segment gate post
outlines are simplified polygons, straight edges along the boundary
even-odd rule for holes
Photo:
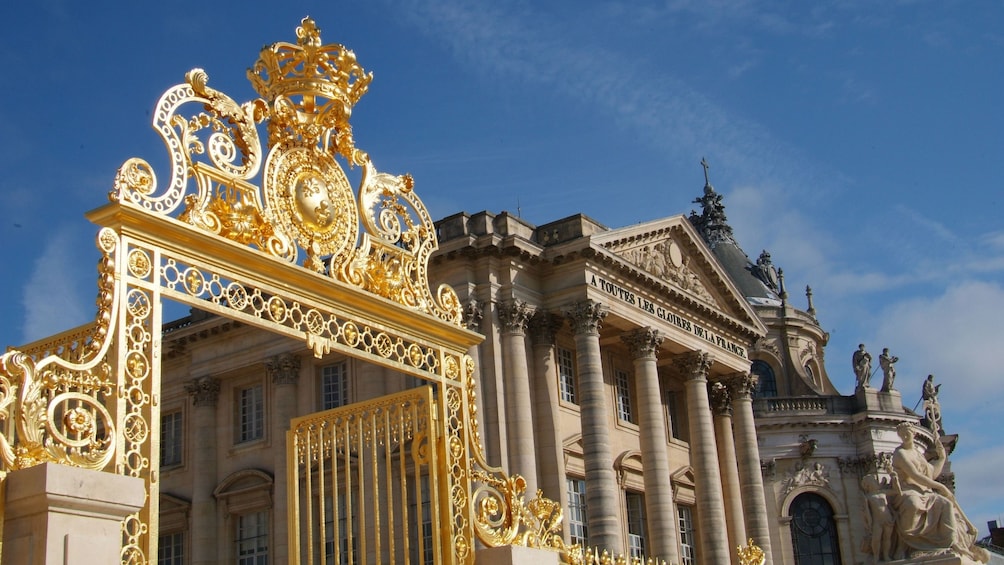
[[[146,497],[144,479],[78,468],[52,463],[42,464],[11,472],[4,481],[5,497],[2,565],[62,565],[66,563],[121,563],[122,519],[143,507]]]

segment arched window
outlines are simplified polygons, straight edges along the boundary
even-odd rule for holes
[[[759,381],[757,386],[756,397],[777,397],[777,388],[776,381],[773,370],[767,362],[760,360],[754,360],[751,365],[751,372],[758,377]]]
[[[814,493],[804,493],[797,496],[792,503],[790,510],[791,521],[790,525],[795,561],[795,565],[841,565],[836,527],[831,506],[822,496]]]

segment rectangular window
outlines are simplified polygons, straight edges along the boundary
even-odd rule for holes
[[[587,543],[587,516],[585,482],[583,479],[566,478],[569,509],[568,507],[570,541],[571,544],[578,544],[585,547]]]
[[[678,415],[680,411],[680,403],[678,393],[673,391],[667,391],[666,396],[666,406],[668,414],[668,419],[671,437],[677,439],[682,439]]]
[[[616,370],[615,374],[617,401],[617,408],[618,418],[622,421],[634,423],[634,419],[632,407],[629,375],[626,371]]]
[[[261,384],[236,390],[237,402],[237,443],[262,439],[264,435],[264,392]]]
[[[627,492],[626,497],[628,544],[629,557],[636,558],[643,558],[645,553],[645,533],[646,527],[644,503],[644,498],[642,494],[634,492]]]
[[[160,463],[161,467],[166,467],[180,465],[182,462],[183,428],[182,411],[176,411],[162,414],[161,419],[161,430]]]
[[[694,565],[696,562],[696,554],[695,550],[696,546],[692,508],[688,506],[677,505],[680,533],[680,549],[681,565]]]
[[[239,515],[237,519],[237,529],[235,542],[237,559],[237,565],[268,565],[268,511]]]
[[[346,405],[349,403],[348,396],[348,365],[346,360],[341,362],[323,367],[321,373],[321,398],[322,404],[321,409],[326,410]]]
[[[556,348],[557,365],[561,399],[570,403],[577,404],[576,389],[576,377],[574,369],[574,359],[572,351],[564,348]]]
[[[183,531],[171,534],[160,534],[158,540],[158,565],[183,565],[184,561],[183,545],[184,537]]]

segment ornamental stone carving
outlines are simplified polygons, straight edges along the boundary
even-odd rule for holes
[[[731,416],[732,412],[731,403],[731,396],[728,388],[722,381],[716,381],[709,384],[709,398],[712,410],[715,415],[722,416]]]
[[[295,384],[298,380],[301,361],[299,357],[290,353],[283,353],[266,359],[265,364],[266,373],[274,384],[279,385],[284,385]]]
[[[192,397],[194,406],[207,406],[214,407],[217,403],[220,390],[220,380],[216,378],[207,376],[194,379],[184,385],[186,392]]]
[[[591,334],[598,335],[602,324],[602,320],[607,314],[607,308],[600,303],[590,300],[586,300],[574,303],[566,312],[566,316],[572,325],[573,330],[575,334]]]
[[[633,358],[654,357],[664,339],[657,330],[649,327],[635,329],[620,336],[621,340],[628,345],[630,351]]]
[[[498,305],[498,313],[499,319],[503,332],[515,335],[524,335],[526,331],[528,322],[533,312],[525,302],[516,299],[500,302]]]
[[[783,481],[783,495],[786,495],[796,488],[807,485],[825,487],[829,485],[829,471],[826,466],[819,462],[815,462],[811,466],[807,465],[802,461],[799,461],[793,468],[788,471]]]
[[[528,329],[532,339],[535,344],[553,346],[555,343],[555,338],[557,333],[564,324],[564,318],[553,313],[542,310],[537,310],[530,319],[528,323]]]
[[[728,376],[723,380],[728,387],[732,398],[745,400],[752,399],[753,394],[756,390],[758,383],[758,375],[742,372],[737,372]]]
[[[464,305],[463,312],[463,322],[465,327],[473,331],[479,331],[483,317],[484,303],[476,298],[472,298]]]
[[[713,359],[709,354],[701,351],[692,351],[676,357],[673,361],[673,364],[686,380],[707,378]]]

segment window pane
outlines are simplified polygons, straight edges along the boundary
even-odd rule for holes
[[[182,531],[174,534],[163,534],[158,537],[158,565],[184,565],[183,545],[184,535]]]
[[[564,348],[557,348],[557,364],[560,390],[562,400],[568,402],[577,404],[576,391],[576,380],[574,370],[574,359],[571,351]]]
[[[678,505],[677,508],[680,532],[680,546],[681,551],[680,556],[682,565],[694,565],[696,562],[696,543],[692,511],[692,507]]]
[[[774,372],[769,364],[761,360],[754,360],[751,365],[751,372],[758,377],[756,396],[763,398],[777,396],[777,387]]]
[[[264,407],[263,388],[260,384],[252,387],[240,389],[237,394],[238,410],[237,434],[238,442],[244,442],[264,438]]]
[[[161,447],[160,452],[161,462],[161,466],[172,466],[182,464],[183,426],[181,411],[177,411],[162,415],[161,420]]]
[[[343,406],[348,404],[348,377],[347,370],[348,366],[347,362],[343,361],[338,363],[326,366],[322,368],[321,382],[321,394],[322,404],[321,408],[325,410]]]
[[[623,371],[617,371],[615,375],[616,383],[618,418],[623,421],[630,422],[634,422],[630,390],[629,376],[627,372]]]
[[[644,499],[642,494],[638,493],[628,492],[626,495],[627,523],[628,529],[628,543],[629,557],[643,558],[645,551],[645,535],[646,525],[644,509]]]
[[[570,543],[585,546],[587,543],[587,513],[586,502],[585,481],[581,479],[570,479],[566,479],[569,504],[569,517]]]
[[[255,513],[240,515],[237,520],[237,538],[235,542],[238,565],[268,565],[268,513],[263,511]]]

